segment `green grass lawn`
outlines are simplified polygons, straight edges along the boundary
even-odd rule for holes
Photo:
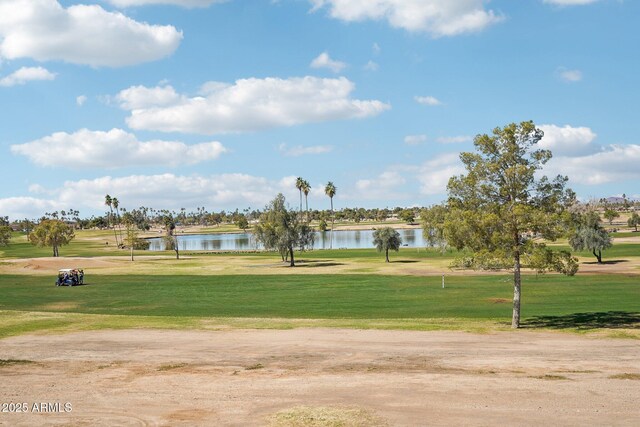
[[[461,329],[468,330],[508,328],[511,317],[512,282],[509,274],[481,275],[475,274],[448,276],[443,290],[439,276],[393,275],[384,269],[383,255],[372,249],[340,250],[318,250],[295,254],[302,268],[277,270],[270,264],[278,264],[279,256],[274,253],[242,253],[231,255],[183,251],[179,264],[154,257],[131,264],[131,276],[116,273],[129,270],[125,263],[128,253],[105,243],[109,231],[84,231],[78,233],[78,238],[60,250],[62,257],[87,257],[120,256],[123,263],[116,272],[105,270],[86,271],[88,285],[71,288],[54,286],[55,272],[23,271],[19,274],[0,274],[0,337],[27,332],[122,327],[198,327],[211,323],[249,327],[335,326],[368,328],[372,327],[406,329]],[[640,337],[640,276],[619,274],[599,275],[579,275],[572,277],[556,275],[525,275],[523,282],[522,315],[524,327],[592,330],[602,328],[634,330],[633,337]],[[406,266],[406,271],[442,270],[458,253],[402,247],[400,252],[391,254],[392,263],[385,266]],[[36,248],[29,244],[24,236],[16,236],[9,246],[0,251],[2,258],[33,258],[50,256],[50,248]],[[602,253],[605,262],[640,257],[640,244],[621,243]],[[193,272],[216,263],[220,265],[233,264],[241,270],[224,270],[227,274]],[[356,267],[338,274],[328,274],[332,265]],[[137,255],[173,255],[173,252],[136,251]],[[589,251],[577,254],[594,260]],[[566,240],[554,246],[565,248]]]
[[[446,318],[490,319],[508,322],[511,316],[512,286],[508,276],[452,276],[446,278],[446,288],[442,290],[440,277],[360,275],[316,275],[261,276],[255,275],[207,276],[87,276],[88,285],[75,287],[54,287],[52,277],[0,275],[0,310],[146,316],[327,319],[343,318],[358,319],[395,319]],[[524,319],[546,316],[565,316],[577,313],[640,312],[640,284],[637,277],[627,277],[622,275],[565,277],[556,275],[524,276],[522,315]]]

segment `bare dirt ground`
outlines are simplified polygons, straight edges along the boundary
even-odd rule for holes
[[[48,425],[167,425],[293,425],[274,422],[273,413],[284,413],[306,425],[323,425],[315,413],[343,414],[348,423],[331,425],[624,425],[640,426],[640,343],[636,340],[586,337],[561,333],[522,331],[481,335],[457,332],[423,332],[327,329],[298,329],[290,330],[180,331],[150,330],[98,331],[56,335],[27,335],[0,340],[0,394],[3,402],[26,402],[30,413],[0,413],[0,424],[13,426]],[[38,402],[71,403],[71,412],[32,413],[32,404]],[[33,363],[6,362],[11,359],[28,360]]]

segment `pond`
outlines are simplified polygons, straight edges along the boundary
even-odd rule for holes
[[[251,233],[226,233],[222,234],[206,234],[178,235],[179,250],[228,251],[238,251],[262,249]],[[341,230],[321,232],[316,232],[314,249],[346,249],[373,248],[373,229],[366,230]],[[398,229],[402,239],[403,246],[410,247],[426,247],[421,229]],[[166,249],[162,238],[151,238],[149,250],[154,251],[161,251]]]

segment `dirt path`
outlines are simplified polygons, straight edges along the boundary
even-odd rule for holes
[[[272,414],[300,406],[329,408],[347,415],[356,408],[359,419],[365,415],[389,425],[640,425],[640,343],[635,340],[597,339],[557,333],[516,332],[481,335],[453,332],[370,331],[325,329],[297,329],[284,331],[264,330],[240,330],[215,332],[139,330],[86,332],[55,336],[22,336],[0,340],[0,359],[26,359],[35,363],[12,363],[0,365],[0,393],[3,402],[26,402],[30,408],[36,402],[71,403],[72,412],[12,414],[0,413],[0,425],[54,425],[267,425]]]

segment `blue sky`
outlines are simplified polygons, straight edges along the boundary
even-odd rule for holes
[[[637,136],[640,65],[639,2],[616,0],[374,0],[367,2],[340,0],[219,1],[213,0],[0,0],[0,137],[1,163],[0,214],[13,218],[38,217],[48,211],[75,208],[84,216],[102,213],[105,193],[119,198],[122,207],[234,209],[261,208],[280,191],[296,206],[295,177],[301,176],[311,183],[310,208],[328,208],[329,202],[322,189],[328,180],[338,186],[335,207],[381,207],[428,205],[446,199],[446,182],[451,175],[462,173],[458,153],[471,150],[473,136],[512,122],[532,120],[546,132],[541,145],[555,153],[545,173],[569,175],[571,185],[582,199],[624,194],[640,198],[640,147]]]

